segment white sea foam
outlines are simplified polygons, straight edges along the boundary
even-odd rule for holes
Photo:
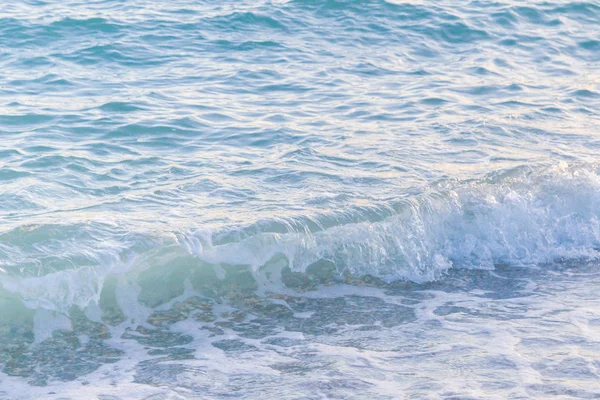
[[[440,279],[450,267],[493,269],[496,264],[532,265],[560,260],[596,257],[600,246],[600,178],[596,166],[580,166],[570,167],[563,162],[555,166],[539,170],[526,168],[514,170],[478,181],[467,182],[399,201],[382,208],[387,215],[392,208],[394,214],[384,218],[369,214],[369,221],[354,221],[319,229],[311,228],[309,224],[295,221],[287,221],[287,226],[295,228],[286,233],[273,232],[237,233],[240,240],[217,244],[212,241],[224,235],[199,231],[184,237],[181,242],[189,251],[206,263],[249,264],[256,270],[278,254],[284,254],[294,271],[305,271],[308,266],[320,260],[328,260],[335,264],[339,271],[347,270],[356,275],[372,275],[388,280],[403,279],[422,282]],[[323,227],[317,223],[312,226]]]
[[[105,279],[110,275],[125,274],[135,281],[135,271],[158,264],[169,270],[171,261],[183,251],[198,258],[197,268],[213,267],[221,279],[226,275],[220,264],[247,265],[256,273],[277,256],[278,269],[287,264],[294,271],[305,272],[310,265],[323,260],[330,262],[340,273],[347,272],[356,276],[371,275],[386,280],[409,280],[419,283],[441,279],[450,268],[493,269],[498,263],[518,266],[537,265],[554,261],[596,258],[600,247],[600,176],[596,165],[569,165],[561,163],[547,168],[521,168],[491,175],[483,179],[464,182],[439,184],[423,194],[332,215],[303,216],[295,219],[262,221],[250,226],[194,230],[175,234],[179,247],[174,245],[171,232],[153,239],[150,234],[142,238],[145,248],[142,254],[135,256],[136,243],[119,244],[119,251],[109,251],[107,256],[94,256],[104,263],[78,266],[33,277],[2,276],[0,280],[5,290],[20,294],[29,307],[65,311],[73,304],[83,308],[92,301],[97,302]],[[72,246],[78,246],[69,235],[68,240]],[[43,246],[30,245],[38,252]],[[147,246],[148,242],[155,243],[155,247]]]

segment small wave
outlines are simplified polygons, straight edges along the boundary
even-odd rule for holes
[[[110,275],[130,274],[134,281],[140,272],[151,267],[166,272],[183,259],[188,271],[209,268],[222,278],[226,275],[222,267],[228,265],[246,266],[253,275],[276,264],[278,269],[286,268],[298,274],[325,265],[338,275],[371,276],[387,281],[406,280],[420,283],[442,279],[450,268],[493,269],[496,265],[531,266],[559,261],[597,258],[600,247],[600,168],[595,165],[570,166],[561,164],[542,168],[524,167],[496,173],[479,180],[463,182],[441,182],[420,195],[315,216],[262,220],[247,226],[231,226],[154,234],[133,234],[119,228],[95,224],[81,224],[72,227],[46,226],[14,229],[3,234],[1,250],[6,275],[0,279],[5,289],[19,294],[30,304],[45,308],[65,310],[75,304],[81,306],[99,298],[104,280]],[[26,267],[17,260],[38,260],[37,271],[37,276],[22,277],[18,273]],[[18,247],[24,237],[28,245]]]
[[[59,31],[63,29],[73,29],[82,32],[92,32],[96,33],[100,32],[105,33],[116,33],[123,29],[122,25],[106,19],[97,17],[84,19],[72,18],[69,17],[55,21],[49,26]]]
[[[387,280],[405,279],[420,282],[438,279],[451,267],[490,269],[498,264],[533,265],[563,259],[595,257],[600,243],[600,178],[595,167],[570,167],[562,163],[551,168],[536,170],[529,168],[515,169],[498,177],[494,175],[479,181],[465,182],[456,186],[391,203],[330,215],[265,223],[239,230],[229,228],[217,233],[200,230],[181,237],[180,241],[193,254],[208,263],[249,264],[256,269],[278,254],[284,254],[292,270],[303,271],[311,264],[321,260],[332,261],[340,272],[346,270],[356,275],[371,275]]]
[[[253,31],[259,27],[265,29],[271,29],[283,31],[287,31],[286,26],[281,21],[266,15],[256,12],[246,11],[248,12],[234,12],[230,14],[222,16],[214,17],[211,22],[218,28],[241,30],[249,30]]]

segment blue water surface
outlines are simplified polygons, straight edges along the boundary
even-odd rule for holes
[[[557,1],[282,0],[256,1],[27,0],[0,4],[0,399],[41,398],[158,399],[217,398],[595,398],[600,396],[600,316],[598,262],[600,239],[600,3]]]

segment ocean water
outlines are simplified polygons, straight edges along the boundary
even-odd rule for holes
[[[600,399],[600,5],[597,1],[295,0],[246,1],[26,0],[0,4],[0,399],[459,399]]]

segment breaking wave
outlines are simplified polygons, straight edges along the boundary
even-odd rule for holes
[[[219,279],[227,279],[227,265],[248,269],[257,281],[263,280],[266,270],[270,280],[277,280],[284,268],[299,274],[328,267],[334,276],[375,277],[385,281],[407,280],[419,283],[442,279],[450,268],[491,269],[500,264],[515,266],[535,266],[568,260],[587,260],[597,257],[600,246],[600,170],[596,164],[569,165],[561,164],[543,167],[523,167],[491,174],[482,179],[463,182],[440,181],[421,194],[328,214],[282,219],[261,220],[243,228],[231,226],[154,234],[131,233],[117,227],[92,223],[74,226],[26,227],[4,232],[1,247],[4,273],[0,280],[5,290],[20,296],[28,307],[66,311],[73,305],[81,307],[99,301],[107,279],[114,277],[135,283],[151,270],[163,277],[185,270],[173,284],[181,286],[186,279],[202,270],[208,271]],[[34,273],[27,276],[34,259],[49,265],[37,265]]]

